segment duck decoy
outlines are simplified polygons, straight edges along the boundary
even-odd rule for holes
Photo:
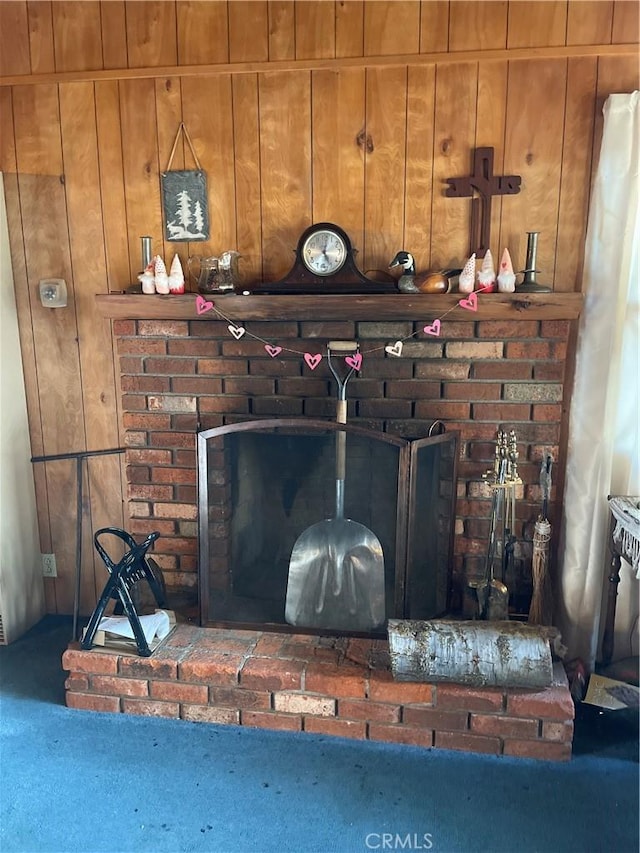
[[[389,265],[389,269],[401,266],[403,271],[397,282],[398,289],[404,293],[446,293],[449,288],[448,274],[454,271],[431,270],[416,276],[414,259],[411,253],[403,250],[397,253]]]

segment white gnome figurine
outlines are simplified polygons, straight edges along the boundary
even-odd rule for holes
[[[478,289],[485,293],[490,293],[496,291],[496,276],[491,251],[488,249],[482,262],[481,269],[477,272]]]
[[[154,264],[151,260],[142,273],[138,275],[138,279],[141,283],[142,287],[142,292],[145,294],[153,294],[156,292],[155,285],[155,281]]]
[[[515,284],[516,276],[514,272],[510,254],[505,246],[500,263],[499,272],[497,278],[498,292],[511,293],[515,291]]]
[[[154,260],[155,284],[157,293],[162,294],[169,294],[169,282],[165,264],[161,256],[157,255]]]
[[[467,294],[473,292],[476,278],[476,256],[474,252],[466,262],[459,276],[458,286],[459,292]]]
[[[170,294],[183,294],[185,291],[185,279],[179,256],[175,253],[171,264],[168,282]]]

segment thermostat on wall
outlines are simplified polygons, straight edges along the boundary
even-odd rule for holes
[[[53,308],[65,307],[67,304],[67,289],[65,280],[61,279],[44,279],[39,281],[39,293],[41,302],[44,307]]]

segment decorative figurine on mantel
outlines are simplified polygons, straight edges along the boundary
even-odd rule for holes
[[[493,262],[493,258],[490,249],[487,250],[480,269],[477,274],[478,289],[486,293],[493,293],[496,289],[496,275]]]
[[[516,277],[514,272],[510,254],[506,246],[501,257],[499,272],[497,278],[498,291],[502,293],[512,293],[515,289],[515,281]]]
[[[476,278],[476,256],[474,252],[466,262],[459,276],[458,289],[460,293],[470,294],[474,290]]]
[[[416,276],[414,256],[410,253],[404,250],[397,253],[389,265],[390,269],[401,266],[403,271],[397,282],[398,289],[403,293],[446,293],[449,289],[448,273],[452,275],[453,271],[441,271],[431,270]]]

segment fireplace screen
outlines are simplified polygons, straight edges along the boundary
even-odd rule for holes
[[[251,421],[204,431],[198,434],[199,504],[199,590],[202,625],[226,625],[348,634],[383,635],[387,618],[433,618],[447,611],[454,521],[457,437],[454,433],[410,441],[352,425],[344,426],[304,418]],[[344,473],[340,468],[341,442],[344,449]]]

